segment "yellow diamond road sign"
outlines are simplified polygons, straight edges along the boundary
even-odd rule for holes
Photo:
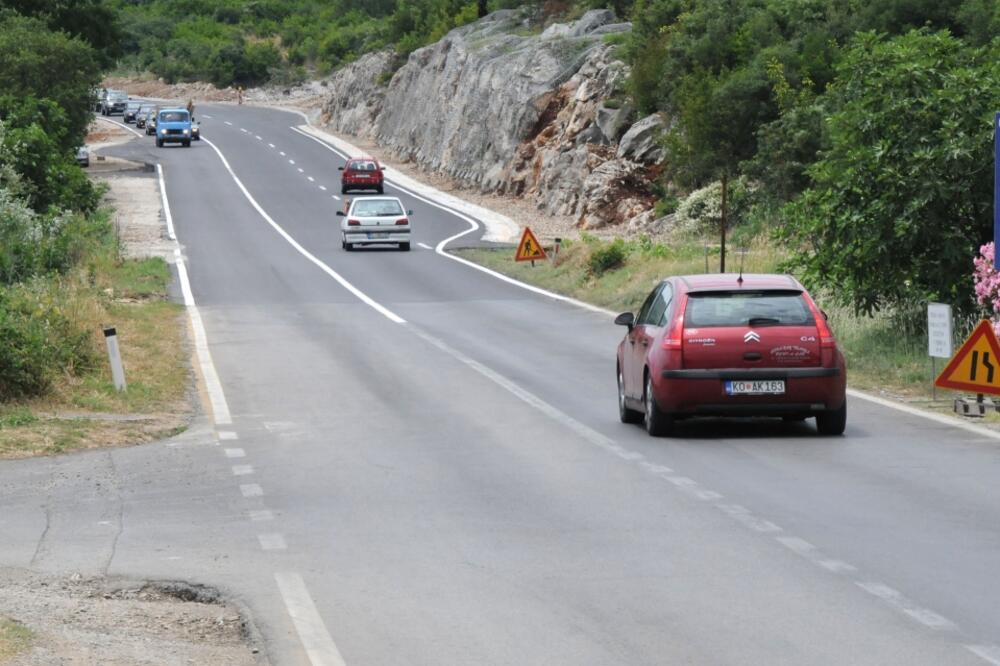
[[[1000,344],[990,322],[983,320],[951,359],[948,364],[936,379],[935,385],[939,387],[985,394],[1000,395]]]

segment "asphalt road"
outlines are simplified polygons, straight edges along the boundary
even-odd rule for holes
[[[220,586],[250,608],[273,664],[406,664],[979,665],[1000,663],[1000,439],[853,398],[845,437],[818,438],[812,425],[757,420],[692,422],[673,439],[650,439],[642,429],[617,422],[613,351],[623,331],[606,316],[520,288],[427,249],[470,228],[469,222],[389,185],[413,212],[413,251],[340,249],[338,154],[292,129],[305,121],[289,112],[233,106],[199,107],[205,142],[157,151],[145,137],[113,151],[163,166],[173,221],[210,351],[232,423],[204,421],[177,439],[149,446],[0,464],[0,564],[44,570],[186,579]],[[475,242],[481,229],[454,242]]]

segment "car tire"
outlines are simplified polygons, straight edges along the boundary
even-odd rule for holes
[[[188,148],[191,146],[191,141],[190,139],[183,141],[183,147]]]
[[[644,394],[645,414],[645,426],[648,434],[655,437],[661,437],[670,435],[673,428],[673,420],[671,416],[660,409],[653,394],[652,379],[647,371],[646,377]]]
[[[353,243],[349,243],[345,241],[343,245],[344,250],[349,252],[354,250],[354,245]]]
[[[822,413],[816,415],[816,419],[817,429],[820,434],[826,436],[838,436],[843,434],[846,428],[847,406],[846,397],[840,408]]]
[[[399,244],[399,249],[403,251],[410,251],[411,247],[411,246],[410,242],[404,242]]]
[[[643,413],[627,407],[625,400],[625,393],[623,377],[620,367],[617,370],[618,396],[618,405],[620,421],[627,424],[632,424],[639,423],[643,418]]]
[[[378,185],[376,189],[377,194],[384,194],[384,189],[382,185]]]
[[[347,194],[349,190],[349,188],[343,185],[342,185],[341,189],[341,193],[343,194]]]
[[[162,148],[163,146],[164,145],[162,140],[158,139],[156,141],[156,147],[158,148]]]

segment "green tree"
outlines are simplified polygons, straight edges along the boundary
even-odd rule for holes
[[[23,16],[42,19],[52,31],[61,31],[85,41],[100,53],[103,64],[108,65],[121,54],[121,43],[123,35],[116,13],[104,0],[0,0],[0,10],[6,9]]]
[[[962,307],[971,307],[970,263],[976,248],[988,239],[991,231],[993,114],[1000,91],[1000,40],[988,48],[971,48],[949,33],[920,30],[893,39],[870,32],[859,35],[838,67],[838,80],[827,95],[829,148],[809,171],[813,186],[788,208],[784,236],[798,252],[791,267],[801,269],[809,283],[834,286],[834,294],[864,313],[924,299],[941,299]]]

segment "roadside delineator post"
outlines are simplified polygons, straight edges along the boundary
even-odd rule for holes
[[[127,389],[123,366],[121,360],[116,330],[114,327],[106,327],[104,331],[111,369],[113,382],[116,389],[120,392]]]

